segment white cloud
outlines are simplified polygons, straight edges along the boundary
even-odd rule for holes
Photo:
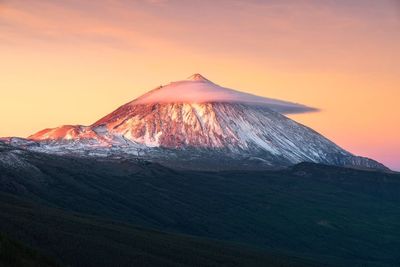
[[[269,98],[258,96],[251,94],[242,92],[232,89],[222,87],[206,79],[202,75],[196,74],[189,79],[170,83],[170,84],[155,89],[147,93],[133,101],[132,104],[166,103],[195,103],[218,102],[226,102],[243,103],[255,105],[264,105],[279,113],[290,114],[303,113],[317,111],[317,109],[300,104]]]

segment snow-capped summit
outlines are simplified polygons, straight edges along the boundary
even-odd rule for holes
[[[305,161],[352,167],[386,169],[383,165],[375,161],[353,155],[311,129],[288,118],[282,114],[311,111],[315,109],[299,104],[258,96],[219,86],[199,74],[194,74],[188,79],[175,82],[157,88],[120,107],[108,115],[89,126],[71,125],[41,131],[28,138],[39,143],[39,148],[50,153],[64,153],[120,155],[132,154],[173,166],[184,165],[195,168],[215,166],[219,168],[239,168],[253,166],[281,167]]]
[[[143,104],[166,103],[207,103],[216,102],[241,103],[266,106],[273,110],[284,114],[299,113],[314,111],[316,111],[316,109],[299,104],[255,95],[220,86],[212,82],[200,74],[194,74],[188,78],[189,79],[173,82],[164,86],[157,87],[156,89],[152,90],[131,102],[132,105]]]

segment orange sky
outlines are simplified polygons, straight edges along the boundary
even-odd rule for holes
[[[294,119],[315,129],[351,152],[376,159],[395,169],[400,170],[400,4],[397,0],[321,1],[277,1],[257,0],[181,1],[159,0],[135,1],[103,1],[0,0],[0,136],[26,136],[44,128],[67,124],[89,124],[123,104],[159,85],[185,78],[196,72],[221,85],[264,96],[292,101],[319,108],[322,112],[290,116]]]

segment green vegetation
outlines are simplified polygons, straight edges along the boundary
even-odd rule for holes
[[[53,267],[60,266],[49,258],[44,256],[33,250],[25,246],[18,242],[11,240],[0,233],[0,267]]]
[[[59,260],[67,266],[152,266],[267,266],[317,266],[317,264],[310,261],[275,253],[269,253],[240,245],[230,244],[219,241],[157,231],[108,220],[65,212],[61,210],[40,206],[11,195],[0,193],[0,228],[14,237],[40,249]],[[5,257],[16,259],[20,255],[19,251],[12,250],[11,253],[4,252]]]
[[[323,263],[339,266],[400,266],[400,175],[396,174],[355,170],[304,163],[287,170],[278,171],[206,172],[175,171],[156,164],[137,161],[87,160],[59,157],[32,153],[24,157],[27,167],[17,169],[0,167],[0,192],[4,192],[0,212],[0,230],[46,252],[65,263],[77,265],[81,262],[108,263],[113,264],[118,258],[125,266],[133,262],[153,263],[152,256],[159,265],[196,265],[200,266],[235,265],[255,265],[264,266],[267,261],[273,266],[297,264]],[[16,198],[16,204],[10,204],[12,197]],[[152,228],[164,233],[145,230]]]

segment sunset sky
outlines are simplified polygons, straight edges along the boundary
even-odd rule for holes
[[[194,73],[200,73],[215,83],[258,95],[292,101],[319,108],[320,112],[289,116],[316,130],[352,153],[373,158],[396,170],[400,170],[400,0],[277,1],[259,0],[170,1],[166,0],[128,1],[34,0],[0,0],[0,136],[27,136],[42,129],[67,124],[90,124],[119,106],[162,84],[183,79]]]

